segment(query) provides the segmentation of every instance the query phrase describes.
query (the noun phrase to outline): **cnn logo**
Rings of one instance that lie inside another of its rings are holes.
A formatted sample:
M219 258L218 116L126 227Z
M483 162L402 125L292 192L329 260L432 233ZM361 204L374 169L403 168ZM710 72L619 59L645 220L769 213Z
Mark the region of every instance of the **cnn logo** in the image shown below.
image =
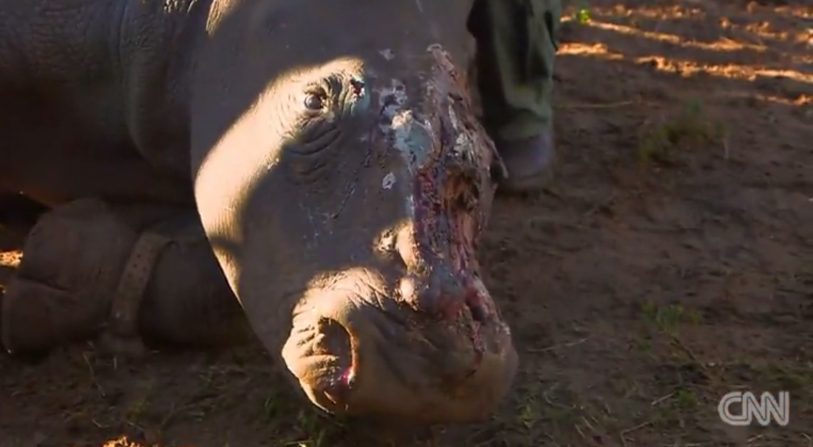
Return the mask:
M718 405L719 418L725 423L734 426L747 426L752 424L755 419L760 426L768 426L773 421L782 426L787 426L790 419L790 397L787 391L779 392L778 399L774 397L771 393L765 392L758 398L751 392L734 391L723 396ZM732 405L740 404L740 412L732 411Z

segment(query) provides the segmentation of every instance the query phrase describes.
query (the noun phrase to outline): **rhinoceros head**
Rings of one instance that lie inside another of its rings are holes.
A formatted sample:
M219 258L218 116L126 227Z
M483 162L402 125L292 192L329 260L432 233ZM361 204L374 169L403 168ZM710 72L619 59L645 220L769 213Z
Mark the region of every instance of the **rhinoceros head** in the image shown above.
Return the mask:
M198 209L216 255L257 336L271 353L279 355L310 401L333 413L396 418L425 422L466 421L487 416L506 393L518 363L509 330L482 281L476 253L495 189L490 174L496 159L494 147L475 118L465 79L444 49L445 38L431 25L448 16L454 42L465 43L466 1L440 2L432 11L422 11L421 2L353 2L351 9L341 7L348 2L311 0L295 2L244 2L216 12L197 70L192 111L193 164Z

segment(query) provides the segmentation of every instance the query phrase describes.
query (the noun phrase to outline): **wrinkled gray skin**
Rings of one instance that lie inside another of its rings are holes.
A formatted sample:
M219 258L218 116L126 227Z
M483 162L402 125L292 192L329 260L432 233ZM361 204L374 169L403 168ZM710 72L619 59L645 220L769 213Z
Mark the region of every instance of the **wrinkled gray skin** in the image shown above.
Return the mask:
M144 203L196 209L221 269L261 343L282 360L310 401L329 412L424 422L470 421L487 416L506 393L517 366L509 331L481 281L475 254L480 232L485 225L493 192L489 171L494 151L473 117L464 83L452 76L443 49L457 61L466 61L467 37L464 25L470 2L410 0L2 0L0 12L0 191L19 191L53 208L82 197L99 197L113 204Z

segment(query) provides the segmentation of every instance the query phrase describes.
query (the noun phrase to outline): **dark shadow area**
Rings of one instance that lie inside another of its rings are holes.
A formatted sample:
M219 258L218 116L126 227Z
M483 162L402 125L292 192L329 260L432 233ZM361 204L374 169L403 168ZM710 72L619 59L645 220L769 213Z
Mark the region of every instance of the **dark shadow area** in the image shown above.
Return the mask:
M26 226L30 226L34 224L41 214L47 211L47 208L36 202L20 194L8 194L0 193L0 222L7 225Z

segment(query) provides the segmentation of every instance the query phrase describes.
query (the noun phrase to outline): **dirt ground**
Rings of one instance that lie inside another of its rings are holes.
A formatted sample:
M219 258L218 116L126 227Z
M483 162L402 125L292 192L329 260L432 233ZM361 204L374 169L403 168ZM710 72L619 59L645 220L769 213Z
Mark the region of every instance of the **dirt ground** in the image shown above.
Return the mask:
M157 354L144 364L125 365L95 354L90 346L77 346L55 353L42 364L30 367L0 357L0 446L5 447L129 446L206 447L399 445L404 446L778 446L813 446L813 5L807 0L783 1L593 0L569 7L558 64L556 131L562 159L556 183L539 198L498 200L482 256L490 286L513 328L522 368L512 396L490 422L467 427L439 427L396 442L372 436L358 423L331 421L294 402L272 374L268 357L254 346L220 355L189 353ZM717 416L717 401L731 390L790 392L791 420L786 427L728 427ZM3 244L0 272L7 278L14 265L15 228L0 230Z

